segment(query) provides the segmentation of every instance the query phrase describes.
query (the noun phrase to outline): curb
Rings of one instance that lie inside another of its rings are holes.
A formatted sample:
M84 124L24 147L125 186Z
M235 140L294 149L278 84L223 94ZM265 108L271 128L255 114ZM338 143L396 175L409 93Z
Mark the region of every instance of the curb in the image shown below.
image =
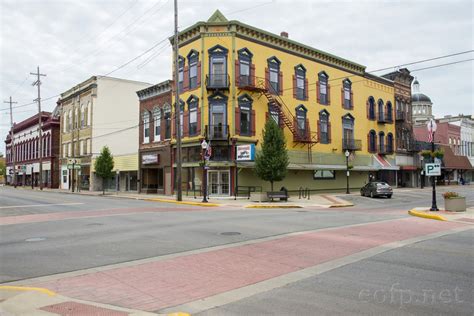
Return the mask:
M152 198L147 198L149 199L144 199L144 201L151 201L158 202L171 203L178 204L189 205L205 207L216 207L221 206L221 204L211 203L196 202L184 201L177 201L168 199Z
M347 207L351 207L355 205L351 203L347 203L345 204L333 204L328 207L331 208L336 208Z
M32 287L18 286L12 286L2 285L1 287L0 285L0 290L22 291L35 291L41 293L46 294L49 296L54 296L57 294L53 291L49 290L45 288Z
M247 208L303 208L303 206L295 205L248 205L244 207Z
M407 213L413 216L418 217L429 219L437 220L442 221L448 221L446 218L440 215L432 214L426 214L428 213L418 211L414 209L410 210Z

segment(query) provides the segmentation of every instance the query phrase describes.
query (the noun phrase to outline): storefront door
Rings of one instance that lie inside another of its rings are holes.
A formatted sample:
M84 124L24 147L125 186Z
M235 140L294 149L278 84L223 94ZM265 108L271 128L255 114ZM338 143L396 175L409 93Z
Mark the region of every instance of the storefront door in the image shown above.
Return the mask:
M208 176L209 196L228 196L230 193L230 172L227 170L208 170Z

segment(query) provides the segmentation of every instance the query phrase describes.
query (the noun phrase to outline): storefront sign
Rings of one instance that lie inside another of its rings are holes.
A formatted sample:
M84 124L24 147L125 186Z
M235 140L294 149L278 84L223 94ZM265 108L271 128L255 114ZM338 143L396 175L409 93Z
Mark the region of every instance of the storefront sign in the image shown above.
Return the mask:
M255 146L254 144L251 144L247 145L243 145L237 146L236 156L236 160L239 161L253 161L255 158Z
M151 153L153 154L143 154L142 157L142 164L159 164L159 154L155 153Z

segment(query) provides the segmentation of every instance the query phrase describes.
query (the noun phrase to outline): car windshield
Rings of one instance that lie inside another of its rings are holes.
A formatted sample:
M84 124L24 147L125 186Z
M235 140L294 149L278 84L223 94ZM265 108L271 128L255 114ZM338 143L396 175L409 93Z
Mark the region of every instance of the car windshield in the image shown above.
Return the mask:
M383 182L379 182L378 181L377 186L389 186L387 183Z

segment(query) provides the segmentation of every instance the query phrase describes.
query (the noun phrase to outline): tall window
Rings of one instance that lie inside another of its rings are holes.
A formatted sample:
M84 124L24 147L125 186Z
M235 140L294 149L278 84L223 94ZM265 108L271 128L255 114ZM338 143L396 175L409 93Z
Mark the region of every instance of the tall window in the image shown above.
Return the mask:
M369 148L369 152L376 152L376 140L377 136L375 131L373 130L372 129L369 133L369 145L368 143Z
M171 106L168 104L167 103L164 107L164 111L165 127L165 139L170 139L171 137L171 123L172 125L171 118Z
M184 58L180 56L179 58L178 65L178 87L179 91L183 91L184 87L184 66L185 62Z
M344 139L349 141L354 140L354 118L350 115L349 114L344 116L342 121L343 125L343 137Z
M188 56L189 70L189 89L193 89L197 87L198 65L198 54L196 51L192 50Z
M150 126L149 125L150 121L150 117L149 112L145 110L142 115L143 131L143 143L149 143L149 136L150 132L149 130Z
M307 130L306 121L307 109L302 105L301 105L296 108L296 114L297 126L300 137L305 137L306 135L306 128Z
M384 132L380 132L379 135L379 152L381 153L385 153L385 136Z
M161 141L161 112L160 108L156 107L153 110L154 131L154 141L156 142Z
M252 58L253 56L251 52L246 49L242 49L238 51L239 55L239 85L242 86L247 86L251 84L250 71L251 64L252 62Z
M378 120L380 121L384 121L384 104L382 99L379 99L378 102Z
M371 95L368 100L368 117L370 120L374 120L376 119L375 102L374 98Z
M387 152L389 153L393 153L393 137L392 133L388 133L387 136L387 145L386 143L387 148Z
M302 65L298 65L295 69L296 87L296 98L299 100L305 100L306 98L306 94L307 92L305 88L306 74L306 70Z
M246 136L250 136L251 134L251 126L252 122L251 122L252 100L247 96L245 95L239 98L240 127L240 135Z
M318 83L319 99L319 103L324 105L328 105L329 104L328 91L328 75L323 71L318 74L318 79L319 85Z
M320 143L324 144L328 144L330 142L329 135L329 113L324 110L319 113L319 131Z
M393 110L392 103L389 101L387 101L386 106L386 119L388 122L392 122L393 118L392 114Z
M346 109L352 109L352 92L351 88L352 84L350 80L349 79L345 79L343 82L343 95L344 93L343 100L343 107Z
M198 103L198 99L194 97L188 99L189 121L189 135L192 136L196 135L197 133L198 122L197 117Z
M182 101L180 101L180 113L179 117L180 121L180 134L182 138L184 135L184 102Z
M280 124L280 119L279 112L276 106L277 105L273 105L269 104L269 112L270 118L274 120L279 126Z
M68 126L68 131L71 131L73 128L73 109L70 109L69 111Z
M280 72L280 61L275 57L272 58L268 60L269 78L268 77L269 83L269 88L271 93L275 94L279 94L280 88L279 76Z

